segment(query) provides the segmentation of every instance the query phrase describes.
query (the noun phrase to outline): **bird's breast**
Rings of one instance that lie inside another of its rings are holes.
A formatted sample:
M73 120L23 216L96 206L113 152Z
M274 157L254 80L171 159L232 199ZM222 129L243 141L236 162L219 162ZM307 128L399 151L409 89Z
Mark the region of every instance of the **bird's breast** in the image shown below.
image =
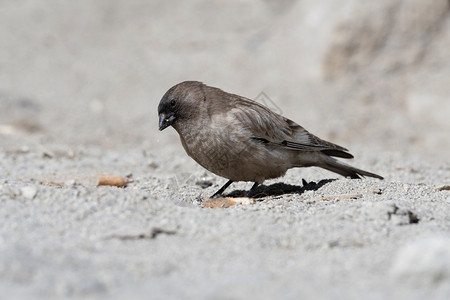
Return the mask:
M289 167L284 158L280 154L270 150L266 146L251 139L250 134L244 130L240 130L226 126L218 128L210 125L195 129L185 130L178 130L182 144L189 156L206 169L220 176L236 181L252 181L262 183L265 179L278 177L284 174Z

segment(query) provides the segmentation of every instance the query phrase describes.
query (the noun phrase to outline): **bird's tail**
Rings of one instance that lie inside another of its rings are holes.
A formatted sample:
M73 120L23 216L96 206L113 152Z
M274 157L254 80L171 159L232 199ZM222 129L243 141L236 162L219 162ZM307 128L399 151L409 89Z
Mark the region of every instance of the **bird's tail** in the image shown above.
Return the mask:
M339 174L345 177L349 177L353 179L357 179L362 177L360 176L363 176L372 177L380 179L384 179L383 177L376 174L365 171L351 166L340 162L332 158L328 157L327 157L320 166L321 167L328 170Z

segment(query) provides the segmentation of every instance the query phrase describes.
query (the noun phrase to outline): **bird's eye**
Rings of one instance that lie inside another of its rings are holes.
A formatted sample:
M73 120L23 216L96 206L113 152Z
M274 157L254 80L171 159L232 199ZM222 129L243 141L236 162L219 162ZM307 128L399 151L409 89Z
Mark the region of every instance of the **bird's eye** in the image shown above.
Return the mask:
M170 104L173 108L175 106L176 102L175 98L174 100L173 98L170 102Z

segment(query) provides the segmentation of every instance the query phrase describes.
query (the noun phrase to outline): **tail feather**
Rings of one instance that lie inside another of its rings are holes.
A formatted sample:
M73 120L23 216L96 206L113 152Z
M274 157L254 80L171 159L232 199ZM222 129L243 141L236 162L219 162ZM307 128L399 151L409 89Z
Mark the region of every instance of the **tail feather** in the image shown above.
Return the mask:
M381 179L385 179L382 176L369 172L356 168L346 164L340 162L334 159L328 157L320 167L339 174L345 177L349 177L353 179L358 179L365 176L370 177Z
M324 149L326 150L321 150L321 152L329 156L331 156L343 158L349 159L353 158L353 155L347 152L337 149Z

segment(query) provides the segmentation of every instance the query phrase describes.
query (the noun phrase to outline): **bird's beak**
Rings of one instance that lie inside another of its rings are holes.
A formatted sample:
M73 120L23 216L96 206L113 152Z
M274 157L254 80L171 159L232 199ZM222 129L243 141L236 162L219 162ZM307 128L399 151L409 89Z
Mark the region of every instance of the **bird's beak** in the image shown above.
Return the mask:
M159 130L161 131L173 124L173 123L175 120L175 116L171 113L167 114L167 115L164 113L160 113L159 116Z

